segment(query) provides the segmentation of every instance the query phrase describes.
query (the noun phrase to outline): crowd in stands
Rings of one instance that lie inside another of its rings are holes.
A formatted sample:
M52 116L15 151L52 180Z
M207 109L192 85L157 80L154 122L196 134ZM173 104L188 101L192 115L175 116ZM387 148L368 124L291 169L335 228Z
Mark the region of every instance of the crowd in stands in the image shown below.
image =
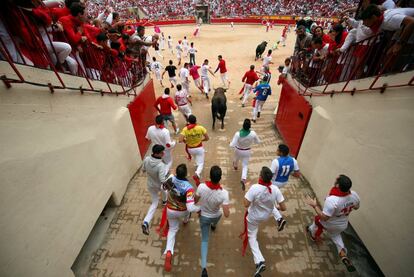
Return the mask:
M296 32L297 36L293 56L293 65L292 72L301 83L307 86L323 85L353 79L357 79L386 73L406 71L414 69L414 1L405 1L395 2L391 0L364 0L360 7L356 6L342 11L340 22L333 25L329 24L318 24L309 18L300 19L296 25Z

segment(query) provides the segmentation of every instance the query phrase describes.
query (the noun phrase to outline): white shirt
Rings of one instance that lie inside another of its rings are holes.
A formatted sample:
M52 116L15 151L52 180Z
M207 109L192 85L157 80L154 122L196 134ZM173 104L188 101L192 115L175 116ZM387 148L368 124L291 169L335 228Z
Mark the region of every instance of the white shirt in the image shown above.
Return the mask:
M188 47L188 40L184 39L182 42L182 44L184 47Z
M286 74L290 73L290 70L291 66L290 65L288 66L284 66L283 71L282 69L282 74Z
M201 68L201 77L208 78L208 71L210 68L210 66L208 65L202 65Z
M176 92L175 95L175 102L176 102L178 106L183 106L187 104L188 104L188 94L186 90L184 89L181 90Z
M394 1L392 0L385 0L387 1L383 2L381 6L385 9L387 10L389 9L393 9L397 7Z
M173 46L172 45L172 40L173 42L172 38L169 38L167 41L169 47Z
M150 66L151 67L151 71L153 71L160 72L163 67L162 66L160 62L156 61L154 62L152 62Z
M249 222L263 221L269 218L275 205L284 201L284 197L280 191L276 186L272 185L270 186L271 190L271 193L269 192L267 187L259 184L253 184L244 196L251 203L248 209L248 216L247 218Z
M255 131L250 131L250 132L247 136L243 137L240 137L240 131L236 132L230 144L230 147L235 147L241 149L248 149L250 148L252 144L259 144L260 142L260 140L257 135Z
M191 54L195 54L197 51L194 47L190 47L188 52Z
M351 25L352 27L356 29L355 39L357 43L373 35L373 33L371 29L363 24L362 20L358 21L352 18L347 19L347 23ZM369 42L364 42L364 46L365 45Z
M213 190L208 187L205 183L201 183L197 189L196 195L200 196L200 200L197 204L201 209L201 216L211 218L215 218L220 217L222 213L221 208L220 210L221 205L229 205L229 194L227 190L223 189Z
M351 190L351 194L347 196L342 197L336 196L328 196L325 200L323 211L324 214L330 217L326 222L321 220L321 224L326 228L328 232L340 232L347 228L348 222L348 217L350 212L355 208L359 208L360 204L360 199L357 193Z
M163 129L158 128L154 125L153 125L148 128L146 136L146 139L150 140L152 146L156 144L163 145L166 149L170 149L175 146L175 141L171 140L170 134L167 128L163 128ZM169 148L167 144L171 146Z
M271 56L267 56L263 58L263 66L268 66L270 63L272 59L272 57Z
M177 52L179 53L183 52L183 51L182 47L179 43L176 47Z
M384 11L384 20L382 24L381 23L381 28L382 30L391 31L395 31L399 29L400 29L402 22L406 16L414 16L414 8L395 8L397 9L392 9Z
M320 49L314 49L314 54L312 55L320 57L325 57L327 56L329 52L328 47L329 49L329 45L328 43ZM312 59L309 65L311 67L315 67L315 63Z
M280 186L285 184L286 183L275 182L279 168L279 164L278 157L274 159L271 164L270 169L274 175L272 179L272 183L275 185ZM300 169L299 167L296 159L292 157L294 165L293 171L299 171Z
M187 82L189 75L189 71L188 69L183 67L183 68L180 69L179 75L180 77L182 82Z

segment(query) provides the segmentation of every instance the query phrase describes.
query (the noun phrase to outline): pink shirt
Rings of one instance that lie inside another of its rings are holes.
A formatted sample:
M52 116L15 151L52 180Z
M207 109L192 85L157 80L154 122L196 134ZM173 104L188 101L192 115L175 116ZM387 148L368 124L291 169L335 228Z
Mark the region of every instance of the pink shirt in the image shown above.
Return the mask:
M190 74L195 81L197 79L200 78L200 76L198 72L198 70L200 67L201 66L193 65L195 66L191 67L190 72Z

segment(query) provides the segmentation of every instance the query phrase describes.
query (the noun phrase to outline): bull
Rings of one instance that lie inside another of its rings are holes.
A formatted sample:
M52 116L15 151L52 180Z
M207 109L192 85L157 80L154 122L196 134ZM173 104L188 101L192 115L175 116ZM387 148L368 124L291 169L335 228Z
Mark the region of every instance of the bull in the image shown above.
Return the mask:
M256 49L256 52L255 61L261 58L261 57L265 50L267 46L267 42L265 41L264 41L258 45Z
M212 128L214 131L216 118L220 120L221 120L221 129L224 129L224 119L226 114L227 108L227 103L226 105L227 100L225 95L226 89L220 87L214 90L214 94L212 98L211 103L212 116L213 120Z

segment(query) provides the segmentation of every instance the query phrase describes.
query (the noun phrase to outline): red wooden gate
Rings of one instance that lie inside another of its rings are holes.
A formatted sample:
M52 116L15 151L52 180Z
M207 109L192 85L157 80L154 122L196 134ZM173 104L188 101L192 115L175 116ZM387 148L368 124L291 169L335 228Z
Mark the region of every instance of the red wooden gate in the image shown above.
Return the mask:
M288 81L284 81L279 102L277 114L275 118L275 124L285 143L289 146L291 155L297 158L312 112L312 107L309 103L303 96L298 94L297 90L290 85Z

